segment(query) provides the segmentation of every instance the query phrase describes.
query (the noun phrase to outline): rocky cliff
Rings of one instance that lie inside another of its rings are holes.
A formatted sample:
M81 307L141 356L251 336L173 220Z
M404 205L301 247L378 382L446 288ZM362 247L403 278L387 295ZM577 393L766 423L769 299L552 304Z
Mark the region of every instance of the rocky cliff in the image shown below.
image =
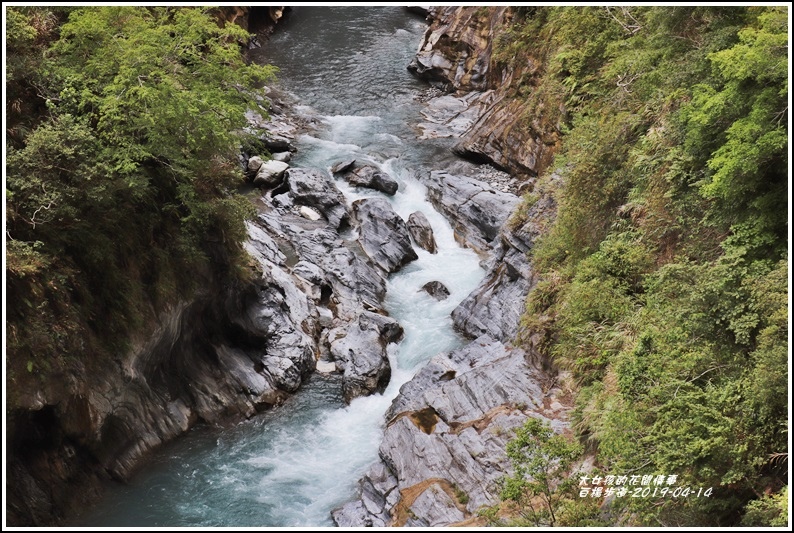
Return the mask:
M494 50L501 37L507 38L508 25L516 14L516 7L458 7L446 6L431 9L427 19L431 21L415 58L408 68L411 72L447 92L454 92L458 100L457 105L450 106L449 100L431 101L429 106L436 119L429 122L459 125L448 134L462 137L454 150L461 156L478 163L490 163L524 181L531 179L547 168L559 143L559 124L543 115L557 116L561 113L537 113L527 116L521 92L531 87L541 65L529 57L522 63L506 68L494 59Z

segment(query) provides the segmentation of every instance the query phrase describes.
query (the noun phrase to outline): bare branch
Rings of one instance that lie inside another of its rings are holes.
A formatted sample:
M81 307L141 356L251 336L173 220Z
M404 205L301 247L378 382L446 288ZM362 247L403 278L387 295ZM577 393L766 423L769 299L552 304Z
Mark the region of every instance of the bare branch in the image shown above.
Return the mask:
M51 200L46 206L41 206L35 210L30 220L31 221L26 221L35 229L37 223L36 220L36 215L43 210L48 210L52 207L53 203Z
M618 19L612 11L612 7L604 6L607 12L628 34L634 35L642 29L642 26L632 14L630 8L625 6L620 8L623 16L629 20L625 22Z

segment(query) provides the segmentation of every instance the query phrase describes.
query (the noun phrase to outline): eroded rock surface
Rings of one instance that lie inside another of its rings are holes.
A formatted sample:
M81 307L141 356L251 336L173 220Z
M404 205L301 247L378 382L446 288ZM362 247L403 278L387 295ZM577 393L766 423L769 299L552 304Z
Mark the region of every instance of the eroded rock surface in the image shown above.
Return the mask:
M407 227L410 234L416 244L423 249L433 254L437 253L437 247L432 228L425 215L422 212L418 211L409 215L407 222Z
M365 311L358 316L358 320L328 332L329 351L339 371L343 373L342 391L344 399L348 402L356 397L383 391L388 384L391 374L391 370L386 350L387 344L398 342L403 337L403 331L397 321L388 317Z
M353 210L360 234L359 241L363 250L372 260L378 266L388 273L395 272L411 261L419 259L413 248L405 221L394 211L386 200L381 198L368 198L355 201L353 205Z
M379 452L381 462L373 466L360 482L361 491L359 499L334 511L333 518L338 525L449 525L471 517L481 506L494 504L498 499L497 479L511 471L504 450L514 431L530 416L546 419L557 432L566 431L567 407L559 401L562 391L551 384L549 376L529 362L524 350L509 347L487 336L482 336L460 350L436 356L410 381L404 385L386 415L387 425Z
M420 290L425 292L437 300L441 301L449 297L450 293L448 288L440 282L436 281L431 281L422 286Z
M393 196L399 188L399 184L385 172L372 165L357 165L353 162L343 162L333 168L332 171L339 174L349 183L354 186L368 188L382 192L388 195Z
M483 9L472 7L467 9L446 6L433 8L430 14L432 22L414 59L408 66L408 70L434 85L447 91L464 90L482 91L488 89L488 80L491 68L492 35L495 27L503 26L509 13L508 8L502 7Z
M331 226L335 229L339 228L341 224L347 222L349 215L349 211L342 193L337 189L329 175L324 171L316 169L291 168L286 174L286 178L288 190L288 195L294 204L307 206L317 209L328 221Z
M502 71L492 58L493 43L505 34L516 14L514 7L494 6L486 7L468 6L462 7L444 6L431 9L428 18L430 24L415 58L407 68L416 75L433 85L455 94L430 100L424 113L426 121L420 125L426 138L452 136L461 138L453 151L477 163L489 163L523 180L532 179L549 166L559 145L561 119L565 116L564 108L539 110L532 116L526 116L524 99L513 97L520 87L538 74L539 64L532 59Z
M450 174L444 171L432 171L426 181L428 189L428 198L438 211L445 215L450 221L455 231L456 240L472 248L483 257L498 244L496 240L501 227L520 200L515 195L496 190L488 184L469 177Z
M510 223L505 224L500 232L497 245L487 264L487 273L476 289L460 303L451 314L456 327L470 337L486 334L507 343L513 343L518 332L519 320L525 309L525 304L529 291L534 285L534 271L528 254L550 219L556 213L556 206L551 196L543 196L524 212L518 207L519 212L511 214Z

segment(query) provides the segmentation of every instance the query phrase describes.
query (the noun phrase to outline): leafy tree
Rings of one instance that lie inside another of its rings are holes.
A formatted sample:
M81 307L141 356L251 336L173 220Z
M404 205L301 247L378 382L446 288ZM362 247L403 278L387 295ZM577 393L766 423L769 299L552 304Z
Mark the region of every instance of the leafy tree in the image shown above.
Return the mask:
M753 527L785 527L789 525L788 520L788 485L777 494L769 495L757 500L752 501L748 504L746 513L742 520L742 525Z
M530 418L524 425L516 431L516 437L507 444L507 455L513 465L513 474L502 479L501 499L518 502L522 507L524 515L534 526L549 525L554 526L558 519L558 509L562 500L566 497L576 481L567 477L572 463L581 453L581 447L561 435L555 434L547 424L536 418Z
M221 26L206 8L81 7L51 18L43 8L10 8L9 49L11 63L31 65L33 70L13 69L16 87L34 87L40 113L9 137L7 164L7 264L9 311L9 358L14 368L37 372L62 365L66 355L87 359L101 351L99 344L118 345L135 326L178 295L187 295L202 282L233 277L245 258L240 245L245 233L243 220L251 214L251 204L233 191L243 178L236 162L247 109L256 106L255 86L273 75L274 68L247 64L240 49L248 34L236 25ZM55 30L40 20L65 20ZM40 37L46 25L47 39Z

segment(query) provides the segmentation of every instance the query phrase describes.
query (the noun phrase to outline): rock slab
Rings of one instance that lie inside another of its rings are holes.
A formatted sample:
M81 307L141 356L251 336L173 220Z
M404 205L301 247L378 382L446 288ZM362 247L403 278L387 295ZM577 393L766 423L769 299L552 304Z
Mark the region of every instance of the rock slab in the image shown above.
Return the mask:
M294 204L315 208L326 218L331 226L336 229L348 220L349 211L344 197L334 184L332 179L324 171L317 169L292 168L286 174L288 189L288 195Z
M482 336L460 350L436 356L404 386L386 414L387 425L379 451L381 462L374 464L360 482L360 497L331 513L337 525L447 526L471 517L482 505L492 505L498 501L498 479L511 471L504 450L513 433L530 416L548 421L556 432L566 431L567 407L555 400L563 391L553 386L546 392L543 385L549 377L527 361L527 355L523 350L510 348L487 336Z
M437 246L432 228L425 215L422 212L418 211L409 215L407 222L407 228L417 246L433 254L437 253Z
M456 238L461 243L472 248L484 258L498 243L496 239L502 226L519 200L517 196L497 190L486 183L466 176L454 175L444 171L432 171L426 180L428 200L452 223Z
M343 173L343 176L347 182L354 186L368 188L382 192L388 195L392 196L397 192L399 185L396 181L387 174L376 167L370 165L358 166L354 170Z
M369 198L355 201L353 205L353 212L360 235L358 240L362 248L367 255L376 265L387 273L394 273L411 261L419 259L412 246L406 223L402 219L385 199L379 198Z

